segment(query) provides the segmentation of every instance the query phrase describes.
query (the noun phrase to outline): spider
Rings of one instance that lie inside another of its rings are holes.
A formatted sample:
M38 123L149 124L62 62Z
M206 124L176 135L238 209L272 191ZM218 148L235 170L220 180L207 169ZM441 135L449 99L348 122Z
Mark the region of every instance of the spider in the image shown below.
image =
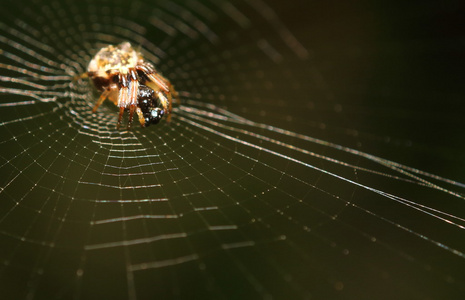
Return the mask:
M107 98L119 107L119 115L117 125L117 130L120 127L125 110L129 110L128 129L131 128L134 112L136 112L140 123L142 127L146 127L152 124L157 124L165 114L168 122L171 120L172 100L173 94L179 102L177 93L170 82L156 71L155 67L150 63L144 60L143 56L133 48L129 42L124 42L117 45L110 45L99 50L90 62L87 71L79 77L83 78L90 77L95 87L102 92L93 109L94 114L100 106Z

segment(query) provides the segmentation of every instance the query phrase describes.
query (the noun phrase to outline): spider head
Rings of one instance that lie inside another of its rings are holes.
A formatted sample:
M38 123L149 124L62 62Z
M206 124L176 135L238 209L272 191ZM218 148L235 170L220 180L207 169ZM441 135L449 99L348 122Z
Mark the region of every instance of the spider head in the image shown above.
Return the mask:
M121 72L122 70L126 73L129 68L134 68L137 64L139 57L138 53L134 50L129 42L124 42L116 46L110 45L101 49L94 57L90 62L88 66L88 73L92 73L94 77L95 76L107 78L109 73Z
M145 127L152 125L150 124L155 124L159 123L165 112L157 98L155 92L150 88L146 86L141 84L139 87L138 98L139 106L143 114L145 121Z

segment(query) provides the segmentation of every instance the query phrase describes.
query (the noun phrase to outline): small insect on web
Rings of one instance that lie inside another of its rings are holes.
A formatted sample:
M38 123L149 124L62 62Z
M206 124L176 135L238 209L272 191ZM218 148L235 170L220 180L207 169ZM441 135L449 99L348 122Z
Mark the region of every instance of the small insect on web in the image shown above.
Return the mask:
M125 109L129 111L129 116L127 129L131 128L134 112L136 112L140 123L142 127L146 127L152 124L157 124L165 114L168 123L171 119L172 103L173 95L179 103L178 95L170 81L157 72L154 66L149 62L145 61L141 53L136 51L129 42L124 42L115 46L110 45L99 50L90 62L86 73L82 74L79 78L91 78L95 87L102 93L93 108L94 114L100 106L107 98L119 107L119 115L117 125L117 130L120 127Z

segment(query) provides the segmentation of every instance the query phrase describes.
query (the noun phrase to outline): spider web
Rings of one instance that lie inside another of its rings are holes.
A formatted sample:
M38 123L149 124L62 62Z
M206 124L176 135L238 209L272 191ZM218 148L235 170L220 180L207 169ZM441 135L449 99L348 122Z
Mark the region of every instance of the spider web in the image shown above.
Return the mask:
M17 1L1 11L0 32L0 175L0 293L8 299L222 299L455 299L465 294L465 234L463 158L463 124L460 113L463 91L450 54L464 53L454 21L459 19L456 6L405 5L401 8L335 3L322 4L255 0L231 1ZM95 115L90 111L98 95L88 81L72 79L85 71L89 61L102 46L130 41L175 85L181 96L181 105L175 106L170 124L116 131L117 109L110 103L103 104ZM425 63L432 59L427 68L445 76L426 75ZM398 33L407 23L409 30ZM422 32L430 25L435 31Z

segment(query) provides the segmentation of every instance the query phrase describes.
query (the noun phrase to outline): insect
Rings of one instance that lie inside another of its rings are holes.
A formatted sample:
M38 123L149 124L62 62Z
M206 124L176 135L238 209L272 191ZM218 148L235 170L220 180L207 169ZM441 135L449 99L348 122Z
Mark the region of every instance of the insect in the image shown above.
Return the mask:
M102 93L93 108L93 114L107 98L119 107L119 115L117 123L117 129L120 128L123 116L125 111L129 111L128 126L130 129L133 121L134 112L136 112L140 123L142 127L146 127L152 124L156 124L166 115L167 122L171 120L172 100L173 95L179 102L178 95L170 81L157 72L154 66L150 63L145 61L141 53L136 51L129 42L124 42L117 45L110 45L101 49L93 58L88 65L87 72L79 76L82 78L88 77L92 79L94 86Z

